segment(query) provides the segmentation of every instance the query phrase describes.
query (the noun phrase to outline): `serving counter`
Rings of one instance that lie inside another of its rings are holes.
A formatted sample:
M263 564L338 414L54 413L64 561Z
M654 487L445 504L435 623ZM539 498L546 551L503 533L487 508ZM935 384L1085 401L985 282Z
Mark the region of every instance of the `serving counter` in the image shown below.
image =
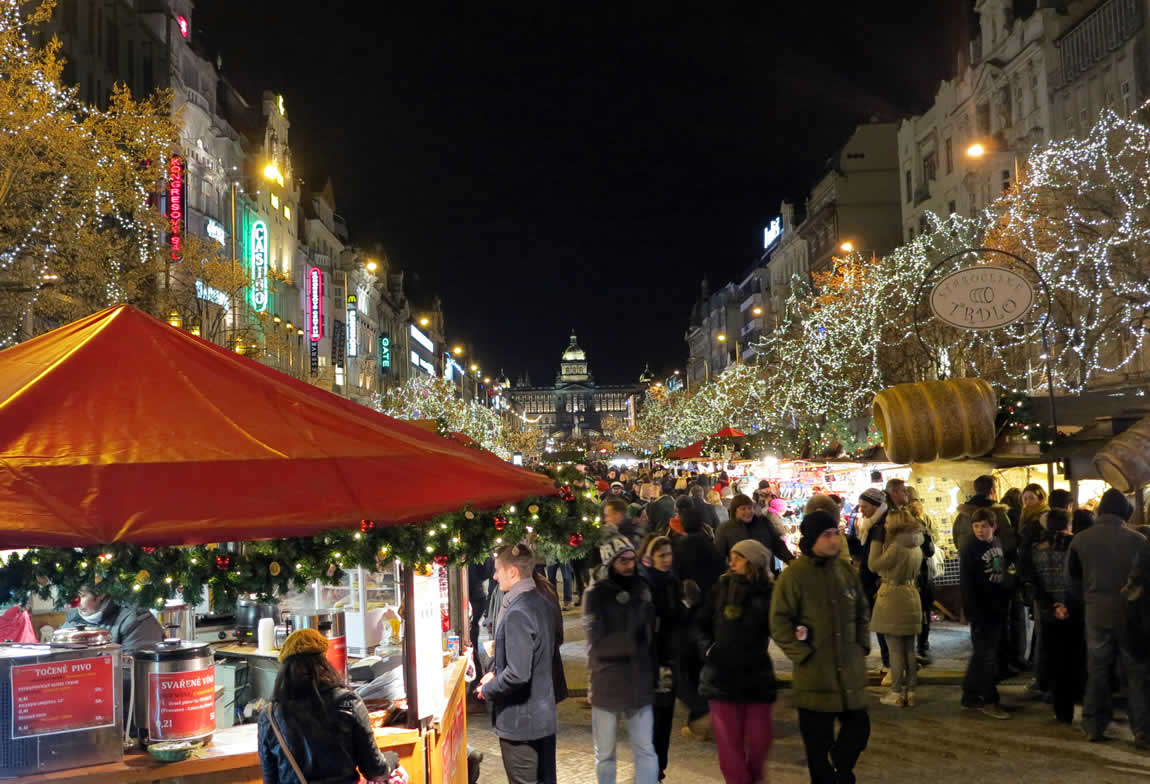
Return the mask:
M262 780L257 748L257 724L251 723L217 731L210 742L196 758L174 763L158 763L145 751L132 751L119 762L1 780L22 783L41 782L83 782L87 784L133 784L157 782L168 784L261 784ZM446 702L444 711L423 728L386 727L374 731L380 749L397 753L413 784L467 784L467 758L465 659L456 659L443 670Z

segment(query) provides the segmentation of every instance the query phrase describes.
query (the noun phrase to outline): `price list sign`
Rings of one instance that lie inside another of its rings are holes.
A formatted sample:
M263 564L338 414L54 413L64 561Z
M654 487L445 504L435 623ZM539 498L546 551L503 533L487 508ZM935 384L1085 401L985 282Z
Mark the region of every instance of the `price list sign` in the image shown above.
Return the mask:
M13 666L10 672L12 692L12 739L18 739L85 730L113 725L115 721L114 688L118 670L113 655L36 664Z
M148 720L149 735L153 737L174 738L200 735L212 731L215 726L215 666L208 669L174 673L149 673L149 685L151 692L150 706L151 710Z

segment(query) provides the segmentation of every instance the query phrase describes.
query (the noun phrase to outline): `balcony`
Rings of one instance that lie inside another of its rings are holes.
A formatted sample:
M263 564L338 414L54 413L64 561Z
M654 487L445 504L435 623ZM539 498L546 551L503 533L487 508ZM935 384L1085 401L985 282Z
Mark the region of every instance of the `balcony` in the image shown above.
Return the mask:
M924 182L915 187L913 194L913 206L917 207L918 206L931 198L930 182Z
M1133 37L1143 26L1144 20L1141 0L1109 0L1085 18L1057 42L1060 59L1060 74L1062 85L1071 83L1087 72L1096 64L1105 59Z

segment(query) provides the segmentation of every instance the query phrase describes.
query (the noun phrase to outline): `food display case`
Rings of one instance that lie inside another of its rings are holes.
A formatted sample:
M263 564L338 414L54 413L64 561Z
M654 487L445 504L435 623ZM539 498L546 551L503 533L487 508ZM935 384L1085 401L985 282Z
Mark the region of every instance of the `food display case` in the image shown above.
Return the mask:
M360 568L347 569L340 585L325 585L316 580L315 587L315 607L343 611L345 616L348 654L358 657L371 656L379 645L399 645L399 612L401 601L401 586L400 565L397 560L386 563L381 571L373 572Z

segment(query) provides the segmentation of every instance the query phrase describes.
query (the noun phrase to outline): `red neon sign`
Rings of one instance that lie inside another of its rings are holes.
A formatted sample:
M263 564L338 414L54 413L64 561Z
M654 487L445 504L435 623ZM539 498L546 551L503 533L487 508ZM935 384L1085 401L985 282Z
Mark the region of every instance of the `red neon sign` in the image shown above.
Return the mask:
M189 24L187 18L181 15L176 17L177 25L183 38L188 38L189 34Z
M310 341L317 342L321 340L323 328L322 309L322 291L323 273L319 267L310 267L308 275L308 320Z
M170 158L169 167L168 217L170 224L169 243L171 247L171 259L178 262L182 257L182 241L184 217L183 201L184 195L183 184L184 164L181 156L175 155Z

